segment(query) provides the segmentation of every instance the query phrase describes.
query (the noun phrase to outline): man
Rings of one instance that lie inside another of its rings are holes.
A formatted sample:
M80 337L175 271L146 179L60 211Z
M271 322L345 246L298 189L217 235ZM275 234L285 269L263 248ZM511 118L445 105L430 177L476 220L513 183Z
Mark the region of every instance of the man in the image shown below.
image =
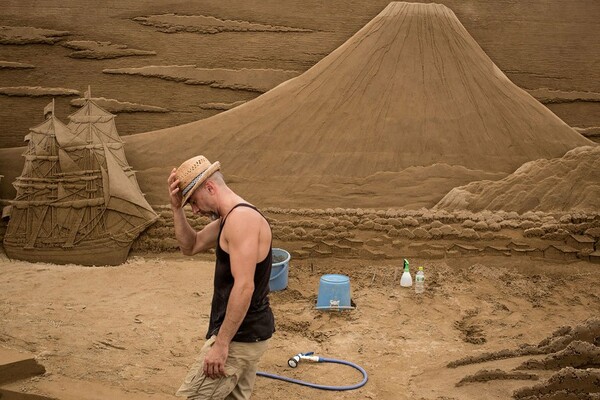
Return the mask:
M267 348L267 344L274 331L274 320L268 298L272 256L272 234L269 224L259 211L231 190L225 182L218 161L212 164L203 155L186 160L178 169L173 169L168 179L171 206L174 220L175 234L183 254L192 255L216 246L216 260L213 295L207 340L176 395L192 399L249 399L254 385L258 361ZM189 202L194 213L209 216L212 220L200 232L195 231L186 219L183 206Z

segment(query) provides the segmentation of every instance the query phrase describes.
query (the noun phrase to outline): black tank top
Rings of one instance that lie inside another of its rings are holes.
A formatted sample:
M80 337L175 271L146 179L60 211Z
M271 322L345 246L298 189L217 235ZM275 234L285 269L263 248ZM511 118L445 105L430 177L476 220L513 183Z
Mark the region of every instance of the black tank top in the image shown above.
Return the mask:
M239 342L253 342L265 340L271 337L274 331L274 317L270 305L268 296L269 292L269 284L272 262L272 251L270 250L264 260L256 264L254 279L254 290L248 311L236 334L232 340ZM241 206L251 208L260 213L255 207L245 203L241 203L234 206L225 217L221 223L216 245L216 263L214 279L214 289L209 326L206 339L217 334L224 320L230 294L234 283L234 279L231 273L230 256L220 246L221 233L229 214L234 209Z

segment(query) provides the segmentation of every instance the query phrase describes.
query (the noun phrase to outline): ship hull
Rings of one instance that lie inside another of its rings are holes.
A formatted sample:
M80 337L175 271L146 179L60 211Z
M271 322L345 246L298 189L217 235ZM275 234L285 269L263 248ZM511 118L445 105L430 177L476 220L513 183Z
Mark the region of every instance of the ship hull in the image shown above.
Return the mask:
M27 148L23 155L25 159L22 175L16 179L17 196L11 203L12 209L4 241L7 256L12 259L59 264L75 264L89 266L118 265L126 261L131 245L141 232L158 218L140 190L133 170L127 162L122 141L117 132L113 116L87 97L84 107L69 116L70 122L67 126L54 115L54 102L49 117L42 123L32 128L25 138Z
M99 240L81 243L74 247L69 248L57 247L35 248L25 248L22 244L14 242L5 238L4 242L4 246L6 254L10 259L21 260L31 262L41 262L57 264L76 264L86 266L120 265L126 261L132 242L128 244L119 243L109 239L105 240Z

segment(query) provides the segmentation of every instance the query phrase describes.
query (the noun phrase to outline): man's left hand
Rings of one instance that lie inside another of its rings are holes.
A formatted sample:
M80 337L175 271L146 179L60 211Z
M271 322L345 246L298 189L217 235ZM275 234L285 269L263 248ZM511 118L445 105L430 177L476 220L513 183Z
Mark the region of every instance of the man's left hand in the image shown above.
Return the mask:
M218 344L216 341L208 352L204 360L204 374L211 378L215 379L226 376L225 369L225 364L227 359L228 353L228 346L226 345Z

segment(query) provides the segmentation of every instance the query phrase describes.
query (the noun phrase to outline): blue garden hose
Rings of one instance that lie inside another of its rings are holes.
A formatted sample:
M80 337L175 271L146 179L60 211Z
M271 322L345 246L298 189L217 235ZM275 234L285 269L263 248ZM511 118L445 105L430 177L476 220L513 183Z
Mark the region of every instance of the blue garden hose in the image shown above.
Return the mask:
M311 353L299 353L288 360L288 365L293 368L295 368L299 364L300 360L306 360L316 362L325 362L341 364L351 366L363 374L363 380L357 384L344 386L333 386L316 384L304 381L269 373L258 371L256 376L268 377L266 378L276 379L321 390L342 391L357 389L365 385L368 379L366 371L361 367L351 362L347 361L315 356Z

